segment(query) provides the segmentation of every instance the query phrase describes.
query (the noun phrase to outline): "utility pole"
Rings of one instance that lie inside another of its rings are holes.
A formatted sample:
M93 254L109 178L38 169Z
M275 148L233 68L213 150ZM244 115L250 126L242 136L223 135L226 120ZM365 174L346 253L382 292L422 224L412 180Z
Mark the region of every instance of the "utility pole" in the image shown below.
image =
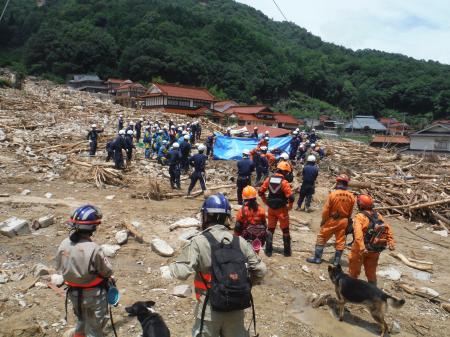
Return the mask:
M6 3L2 12L0 16L0 22L1 22L6 11L8 5L10 1L11 0L6 0Z

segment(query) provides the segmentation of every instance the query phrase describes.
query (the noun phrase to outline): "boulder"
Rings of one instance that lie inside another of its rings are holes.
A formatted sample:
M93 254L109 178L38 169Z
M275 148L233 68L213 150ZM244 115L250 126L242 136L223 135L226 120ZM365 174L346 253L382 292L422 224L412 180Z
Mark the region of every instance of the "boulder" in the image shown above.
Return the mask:
M168 279L166 280L172 279L172 278L169 266L163 266L161 268L160 266L161 277L164 279Z
M113 257L115 256L117 252L121 247L122 246L118 245L102 244L101 247L104 253L107 257Z
M192 295L192 289L190 285L182 284L184 285L179 285L174 287L171 293L171 294L175 296L184 298L189 297Z
M199 220L194 218L188 217L189 218L184 218L180 219L174 223L169 226L169 230L171 231L178 228L201 227L200 226L200 222Z
M0 223L0 233L11 238L17 235L26 234L32 233L31 232L29 226L29 224L27 220L21 219L14 217L12 217Z
M33 273L34 277L37 277L45 275L49 275L50 273L50 268L43 264L39 263L33 267Z
M164 257L170 257L174 255L174 250L168 243L161 239L157 238L152 240L151 245L151 249L158 254Z
M126 230L120 230L122 231L118 231L115 235L115 238L118 244L121 245L126 243L128 239L128 231Z
M40 228L45 228L53 224L54 222L54 215L48 215L43 217L42 217L38 219L38 221Z
M58 287L63 285L64 283L64 279L62 275L58 274L52 274L50 278L50 282Z

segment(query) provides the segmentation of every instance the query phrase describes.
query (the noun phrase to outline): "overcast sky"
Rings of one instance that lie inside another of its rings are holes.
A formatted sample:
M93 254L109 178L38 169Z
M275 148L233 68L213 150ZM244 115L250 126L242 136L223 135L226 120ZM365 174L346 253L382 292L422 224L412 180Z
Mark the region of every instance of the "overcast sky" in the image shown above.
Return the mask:
M418 59L435 60L443 63L450 64L450 0L287 0L275 0L288 19L326 41L354 49L373 49L404 54ZM284 20L274 4L273 0L236 0L260 10L272 19L279 21Z

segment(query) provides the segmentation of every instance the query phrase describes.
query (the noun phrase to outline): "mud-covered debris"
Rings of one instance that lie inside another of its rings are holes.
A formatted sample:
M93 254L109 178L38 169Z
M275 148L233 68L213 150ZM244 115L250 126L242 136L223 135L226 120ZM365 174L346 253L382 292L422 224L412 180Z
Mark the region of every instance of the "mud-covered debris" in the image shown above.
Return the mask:
M50 273L50 268L45 265L41 263L37 263L33 268L33 273L34 277L42 276L51 274Z
M161 239L157 238L156 238L151 241L151 249L158 254L164 257L169 257L173 256L174 252L174 250L168 243Z
M184 298L189 297L192 295L192 289L190 285L182 284L184 285L178 285L174 287L171 294L175 296Z

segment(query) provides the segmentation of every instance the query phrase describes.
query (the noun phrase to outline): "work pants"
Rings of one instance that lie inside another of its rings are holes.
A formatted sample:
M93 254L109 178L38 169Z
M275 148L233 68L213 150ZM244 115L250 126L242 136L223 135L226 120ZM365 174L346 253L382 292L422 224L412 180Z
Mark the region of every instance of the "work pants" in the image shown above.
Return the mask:
M135 140L136 138L136 143L139 143L141 135L141 132L136 131Z
M127 161L131 161L132 157L133 149L131 148L132 149L128 149L126 150L127 156Z
M78 305L78 298L79 294L77 290L69 291L68 296L73 305L74 313L77 318L74 337L105 337L103 330L108 321L108 305L106 297L106 290L99 288L83 289L82 292L81 306Z
M335 249L339 251L344 250L345 246L345 240L346 238L345 233L348 222L347 218L336 219L329 219L322 227L321 225L320 231L317 237L316 245L324 246L330 238L334 235L335 237Z
M120 150L114 150L114 154L115 168L118 169L123 169L124 167L124 163L123 156L121 148Z
M204 172L202 172L194 171L191 176L191 181L188 190L188 194L191 192L195 185L198 180L199 182L202 190L205 191L206 189L205 179Z
M107 151L107 156L106 161L109 162L114 156L114 151L110 149L105 150Z
M378 252L368 252L361 255L358 249L353 247L349 255L349 275L354 278L358 278L360 274L362 265L364 265L365 274L368 282L376 282L377 278L376 273L377 266L380 253Z
M97 148L97 141L95 140L91 140L89 144L90 150L89 152L90 156L95 156Z
M306 198L306 202L305 204L306 208L310 208L311 203L313 195L315 192L315 186L314 182L303 182L301 186L299 195L299 199L297 203L298 207L301 208L303 202Z
M151 148L149 147L145 147L144 154L146 159L149 159L151 154Z
M268 229L273 233L275 229L278 222L279 222L280 229L282 230L283 234L283 236L289 236L289 213L288 208L289 207L285 206L284 207L277 209L268 208Z
M201 335L199 335L200 329L201 319L199 318L196 319L192 331L192 337L248 337L249 335L244 324L244 310L235 310L237 311L225 312L221 312L211 311L211 320L204 320L203 326L203 330Z
M268 175L269 171L268 172L268 168L261 167L257 167L256 170L256 181L257 185L261 185L264 180Z
M293 148L290 151L289 158L292 162L293 161L296 159L296 156L298 148Z
M251 185L251 177L249 176L238 176L237 181L237 194L238 204L241 205L243 204L243 199L242 195L243 189L247 186Z
M207 151L206 155L209 157L211 155L213 155L213 147L211 146L207 146Z
M181 169L185 172L183 173L187 173L189 168L189 157L187 156L182 156L181 161Z
M180 188L180 167L177 165L171 165L169 167L170 183L172 188L176 187L179 188Z

